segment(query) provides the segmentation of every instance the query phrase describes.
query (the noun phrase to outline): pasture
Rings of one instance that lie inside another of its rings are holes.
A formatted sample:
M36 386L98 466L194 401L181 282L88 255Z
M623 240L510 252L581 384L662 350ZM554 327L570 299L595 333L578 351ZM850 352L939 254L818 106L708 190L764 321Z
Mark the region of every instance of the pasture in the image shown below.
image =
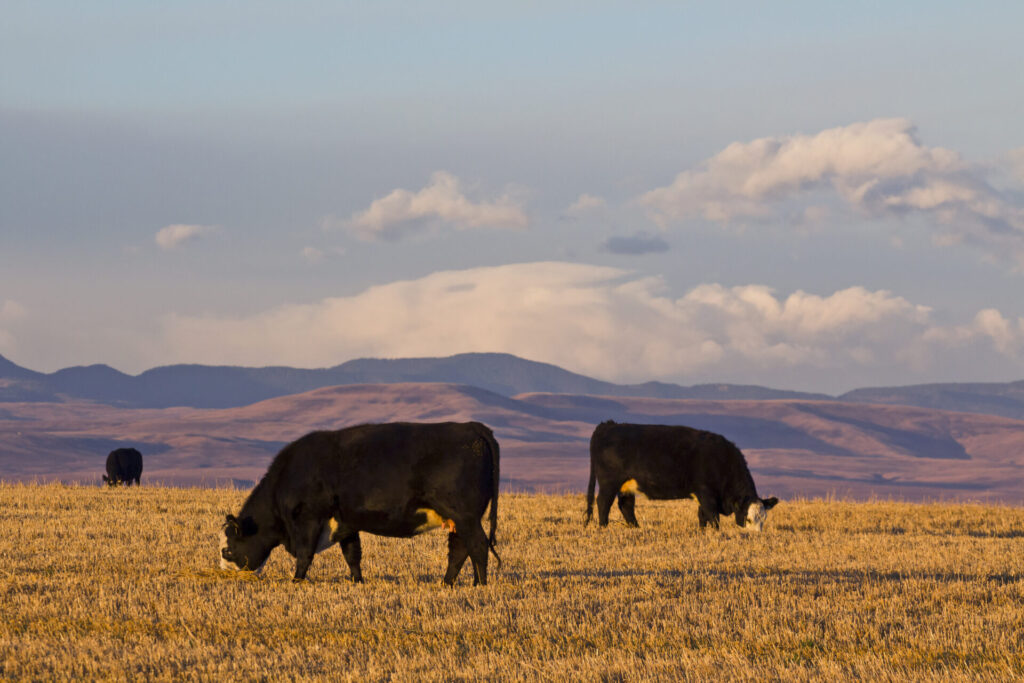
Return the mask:
M446 555L445 534L437 531L409 540L363 536L365 585L352 585L339 548L317 555L306 583L292 584L293 559L278 547L261 578L216 570L219 527L226 512L236 512L246 493L229 489L121 488L0 484L0 678L18 680L60 679L247 680L596 680L818 680L822 679L1005 680L1024 678L1024 508L971 505L784 501L771 512L764 534L748 534L723 518L723 531L698 532L696 503L638 501L639 529L627 528L614 508L609 528L582 527L583 496L501 495L498 543L504 567L492 563L491 585L472 589L468 564L453 590L440 586Z

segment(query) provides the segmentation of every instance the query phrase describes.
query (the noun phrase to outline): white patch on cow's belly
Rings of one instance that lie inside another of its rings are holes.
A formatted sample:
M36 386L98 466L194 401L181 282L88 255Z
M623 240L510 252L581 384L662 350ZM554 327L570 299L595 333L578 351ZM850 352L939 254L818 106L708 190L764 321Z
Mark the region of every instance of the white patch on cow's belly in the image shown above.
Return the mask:
M746 523L745 527L758 532L762 531L767 515L764 505L759 501L749 504L746 515Z
M418 508L415 513L425 516L425 522L421 524L415 529L415 533L419 534L438 527L442 526L444 520L435 510L427 508Z
M638 486L636 479L629 479L620 486L619 492L622 494L631 495L635 495L641 492Z
M429 508L418 508L415 513L425 516L425 522L416 527L413 533L418 534L440 527L453 532L455 531L455 524L453 520L445 519L434 510Z
M338 528L338 523L332 516L324 525L316 545L315 553L319 553L331 547L335 543L334 534Z

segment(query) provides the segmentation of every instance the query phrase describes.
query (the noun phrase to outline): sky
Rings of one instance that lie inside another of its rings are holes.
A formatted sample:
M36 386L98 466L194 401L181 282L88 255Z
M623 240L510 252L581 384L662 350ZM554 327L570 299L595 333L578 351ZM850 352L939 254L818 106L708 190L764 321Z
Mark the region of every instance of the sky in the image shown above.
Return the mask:
M0 25L0 356L37 371L101 362L130 373L172 363L330 367L354 358L443 356L470 351L507 352L610 381L728 382L837 393L864 386L1024 379L1024 7L1021 3L495 2L27 2L12 0Z

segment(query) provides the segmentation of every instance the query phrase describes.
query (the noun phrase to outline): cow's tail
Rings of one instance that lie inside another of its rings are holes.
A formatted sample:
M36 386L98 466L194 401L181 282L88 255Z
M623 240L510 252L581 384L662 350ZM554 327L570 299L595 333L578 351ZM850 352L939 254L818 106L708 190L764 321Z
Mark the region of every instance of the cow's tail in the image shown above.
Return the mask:
M588 525L593 516L593 508L595 496L596 475L595 466L599 449L599 443L601 439L598 434L616 423L611 420L606 420L597 426L592 434L589 446L590 454L590 468L588 486L586 497L586 501L587 505L584 520L584 526Z
M584 521L584 527L592 520L593 512L593 507L595 495L595 491L596 477L594 467L594 459L592 454L591 456L590 471L586 499L587 504Z
M492 464L492 494L489 517L490 525L488 539L489 550L497 560L499 569L503 562L495 549L498 517L499 480L500 472L500 459L499 446L490 429L485 428L485 437L491 452Z

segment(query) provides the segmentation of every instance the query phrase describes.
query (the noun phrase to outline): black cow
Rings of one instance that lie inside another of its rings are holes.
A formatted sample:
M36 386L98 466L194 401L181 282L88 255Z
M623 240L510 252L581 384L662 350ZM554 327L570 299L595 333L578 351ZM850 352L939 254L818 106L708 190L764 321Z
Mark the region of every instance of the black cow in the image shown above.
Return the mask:
M733 515L738 525L761 531L768 511L778 503L778 498L759 498L742 452L722 435L682 426L623 424L607 421L595 427L590 444L591 463L585 524L591 521L596 480L600 485L597 501L600 526L606 526L612 502L618 497L618 505L627 525L639 526L635 515L635 495L640 492L651 499L677 499L692 496L699 502L698 519L702 529L709 525L719 528L719 515Z
M139 484L143 468L143 460L142 455L136 448L119 448L110 452L107 457L105 466L107 474L102 477L103 481L109 486L116 486L122 483L126 485Z
M489 428L477 422L432 424L400 423L362 425L336 431L315 431L285 446L274 459L263 478L252 491L237 516L227 515L221 546L221 569L261 569L274 547L282 544L296 559L295 580L303 580L315 554L339 542L354 582L362 582L360 531L391 537L409 537L439 526L448 530L448 564L443 583L452 585L468 556L474 566L474 584L486 584L488 551L494 552L498 500L499 446ZM485 534L480 520L490 502L490 534Z

